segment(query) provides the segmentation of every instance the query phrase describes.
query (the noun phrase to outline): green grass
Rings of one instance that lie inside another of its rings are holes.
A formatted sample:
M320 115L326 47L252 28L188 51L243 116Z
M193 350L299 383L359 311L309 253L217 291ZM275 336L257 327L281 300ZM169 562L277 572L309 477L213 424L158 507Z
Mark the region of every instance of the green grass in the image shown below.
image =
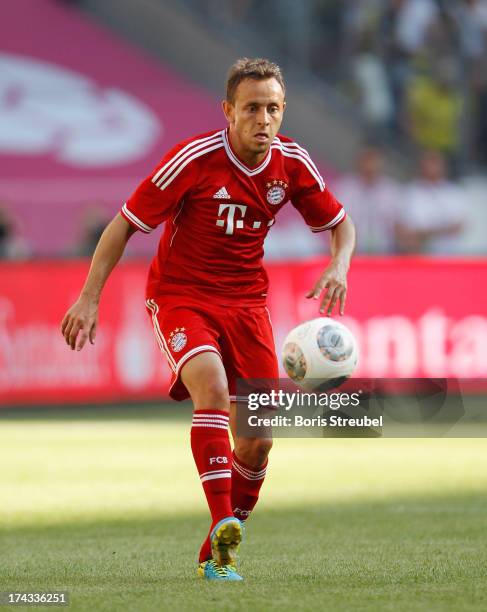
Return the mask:
M196 553L208 525L207 511L188 445L189 422L152 409L115 414L114 410L75 412L44 419L42 414L2 415L0 430L0 590L70 590L72 610L148 611L159 610L394 610L486 610L487 525L486 520L487 478L487 448L483 439L276 440L259 507L248 523L246 540L241 549L241 568L245 583L219 584L199 582L194 575Z

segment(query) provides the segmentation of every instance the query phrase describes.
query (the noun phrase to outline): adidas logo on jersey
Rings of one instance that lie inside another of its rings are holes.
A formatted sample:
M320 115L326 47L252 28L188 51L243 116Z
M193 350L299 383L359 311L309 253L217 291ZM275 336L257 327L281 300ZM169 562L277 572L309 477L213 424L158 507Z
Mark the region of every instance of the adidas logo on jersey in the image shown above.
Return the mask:
M213 198L216 199L230 199L231 197L224 186L223 186L214 194Z

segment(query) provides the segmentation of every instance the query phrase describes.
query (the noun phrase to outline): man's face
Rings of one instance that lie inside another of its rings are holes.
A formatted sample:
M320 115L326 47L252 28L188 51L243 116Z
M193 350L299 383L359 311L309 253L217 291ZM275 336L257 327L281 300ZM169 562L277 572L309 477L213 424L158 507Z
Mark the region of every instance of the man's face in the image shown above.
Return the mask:
M270 146L281 125L285 106L284 93L281 86L275 78L260 80L246 78L238 86L232 103L223 101L223 110L229 123L234 142L238 147L237 153L243 153L250 157L257 157L266 153Z

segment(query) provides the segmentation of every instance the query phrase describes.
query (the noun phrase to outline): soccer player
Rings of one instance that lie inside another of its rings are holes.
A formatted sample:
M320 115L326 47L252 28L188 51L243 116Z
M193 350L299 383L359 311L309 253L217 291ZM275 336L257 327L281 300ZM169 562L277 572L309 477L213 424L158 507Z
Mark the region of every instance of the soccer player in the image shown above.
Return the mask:
M242 580L235 567L237 549L242 538L243 525L255 506L265 477L272 440L238 437L235 425L236 378L277 379L278 373L272 330L266 303L268 280L262 264L264 239L280 209L290 200L313 232L331 230L331 261L306 297L320 299L320 312L330 315L337 302L343 315L347 288L347 275L356 239L353 224L327 187L306 150L289 138L278 135L285 108L285 86L279 66L265 59L238 59L229 72L223 110L229 127L188 139L174 147L140 185L104 231L97 246L86 282L76 303L68 310L61 324L62 334L72 350L81 350L88 339L94 344L98 317L98 305L104 283L121 256L131 235L137 230L148 234L165 221L165 229L149 272L146 304L158 343L173 372L170 396L178 401L190 397L194 405L191 433L191 448L211 514L210 530L200 550L198 575L216 580ZM229 420L234 440L233 453L228 434Z

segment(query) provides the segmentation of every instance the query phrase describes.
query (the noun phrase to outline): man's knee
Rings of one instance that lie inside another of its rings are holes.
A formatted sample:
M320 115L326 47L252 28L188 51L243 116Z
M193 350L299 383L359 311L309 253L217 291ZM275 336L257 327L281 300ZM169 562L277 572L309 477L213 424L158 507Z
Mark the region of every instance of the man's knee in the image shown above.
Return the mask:
M273 440L270 438L238 438L235 444L235 453L240 460L252 467L261 467L266 461L273 444Z
M201 406L201 408L228 410L230 404L228 387L226 379L216 376L208 380L202 380L192 396L195 403L195 408L198 409L197 406Z
M185 365L181 373L181 378L188 390L193 401L195 409L212 409L228 411L230 403L227 379L220 357L213 353L205 353L197 356Z

